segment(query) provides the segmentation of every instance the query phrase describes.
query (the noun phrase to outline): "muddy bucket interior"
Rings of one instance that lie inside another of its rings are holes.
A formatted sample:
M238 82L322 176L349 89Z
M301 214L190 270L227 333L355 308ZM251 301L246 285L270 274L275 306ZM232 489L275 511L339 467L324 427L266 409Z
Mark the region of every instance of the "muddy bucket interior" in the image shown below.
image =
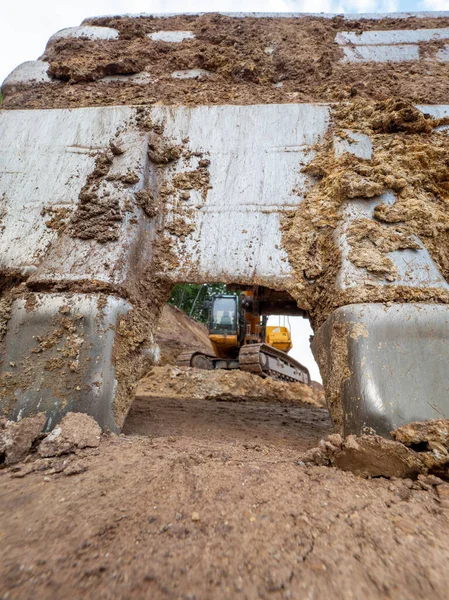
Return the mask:
M215 56L216 44L201 32L212 26L213 15L140 18L137 38L134 18L90 20L52 36L41 59L20 65L4 82L0 124L2 148L0 159L1 236L0 240L1 304L1 412L14 420L43 410L50 429L70 410L92 414L104 430L121 430L140 376L159 359L154 337L161 311L175 283L221 282L287 293L296 308L308 314L315 333L313 349L321 370L334 426L343 433L376 432L386 437L393 428L414 420L449 416L447 361L449 278L447 188L448 124L447 86L441 86L448 59L449 31L445 15L424 13L412 18L400 16L391 21L378 15L363 19L363 32L354 33L354 17L289 17L287 34L271 45L282 17L278 15L225 15L218 18L224 38L239 24L248 34L248 47L226 46L229 71L213 59L192 69L172 70L180 56ZM321 83L302 65L312 46L330 65L318 65ZM111 60L117 50L137 67L133 73ZM260 57L252 66L242 68L249 54ZM299 62L284 60L293 45ZM66 49L76 40L76 58Z

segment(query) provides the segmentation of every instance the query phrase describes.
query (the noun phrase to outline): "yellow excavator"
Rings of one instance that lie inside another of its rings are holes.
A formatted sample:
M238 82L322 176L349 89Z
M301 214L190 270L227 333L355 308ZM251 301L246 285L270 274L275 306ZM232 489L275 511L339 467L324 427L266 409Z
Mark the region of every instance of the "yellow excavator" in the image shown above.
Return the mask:
M271 300L263 302L265 288L257 288L253 290L245 290L238 294L216 294L204 305L209 311L208 327L210 339L215 355L209 355L200 351L184 352L177 359L178 366L205 369L238 369L279 380L299 382L311 385L309 370L287 354L292 348L290 332L285 326L267 326L268 316L262 312L277 310L282 305ZM286 314L305 314L293 305Z

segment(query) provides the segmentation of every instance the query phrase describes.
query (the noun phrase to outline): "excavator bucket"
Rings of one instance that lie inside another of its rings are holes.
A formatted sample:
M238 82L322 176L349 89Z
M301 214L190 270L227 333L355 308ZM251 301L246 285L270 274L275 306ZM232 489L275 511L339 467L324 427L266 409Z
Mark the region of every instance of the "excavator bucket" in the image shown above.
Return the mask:
M45 410L49 429L69 410L92 414L104 429L120 430L132 400L134 387L146 367L157 360L158 350L153 341L159 315L174 283L224 282L279 290L309 314L314 331L313 349L321 370L334 425L346 434L373 431L386 436L395 427L414 420L449 417L449 262L448 245L449 217L447 185L449 103L447 81L449 66L449 15L441 12L397 15L221 15L97 17L53 35L41 59L22 64L4 81L0 126L2 149L0 156L0 262L1 412L13 420Z

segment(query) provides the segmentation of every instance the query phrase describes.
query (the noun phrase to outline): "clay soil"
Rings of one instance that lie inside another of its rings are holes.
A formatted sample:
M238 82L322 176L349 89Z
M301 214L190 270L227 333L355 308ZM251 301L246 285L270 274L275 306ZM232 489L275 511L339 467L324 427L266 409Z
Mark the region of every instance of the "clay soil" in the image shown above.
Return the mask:
M161 350L161 358L160 363L163 365L175 365L177 357L183 352L198 350L209 354L213 354L213 349L209 341L207 328L203 325L190 319L183 311L174 306L166 305L163 310L155 332L155 339Z
M198 17L181 15L169 18L133 18L119 17L87 19L84 24L116 28L121 33L118 40L64 39L49 43L42 58L50 63L49 72L55 83L38 85L4 94L3 108L54 108L109 105L149 105L159 102L178 105L245 104L305 102L336 102L359 97L381 100L391 97L400 97L415 103L445 103L447 99L447 80L449 64L433 59L441 44L431 43L421 45L426 59L415 63L367 64L342 62L343 50L334 40L338 31L354 31L358 33L369 30L443 28L448 26L448 18L418 18L347 21L340 17L329 19L307 17L299 18L233 18L215 14L206 14ZM146 34L160 30L192 31L196 37L176 44L150 40ZM201 68L207 75L191 79L173 79L172 72ZM128 76L145 72L148 83L135 84ZM120 78L115 81L102 79L111 76Z
M121 436L104 434L99 447L76 450L75 454L49 459L29 455L25 461L0 470L0 599L80 598L93 599L136 598L198 600L221 599L310 599L447 598L449 485L437 477L420 475L414 479L384 478L366 479L336 468L309 464L305 458L333 431L327 410L316 405L316 394L304 394L303 386L286 389L287 383L264 382L254 375L230 373L208 378L208 373L174 367L169 364L187 341L200 347L208 342L202 327L172 308L165 308L157 333L166 365L156 368L140 384Z
M315 445L332 430L325 409L280 403L228 402L147 398L142 393L133 405L121 436L105 435L98 449L79 451L78 465L82 465L71 476L44 470L26 474L22 464L0 471L0 598L131 598L166 599L261 598L447 598L447 547L449 503L443 498L447 483L436 487L422 479L363 479L335 468L308 466L298 461L303 451Z

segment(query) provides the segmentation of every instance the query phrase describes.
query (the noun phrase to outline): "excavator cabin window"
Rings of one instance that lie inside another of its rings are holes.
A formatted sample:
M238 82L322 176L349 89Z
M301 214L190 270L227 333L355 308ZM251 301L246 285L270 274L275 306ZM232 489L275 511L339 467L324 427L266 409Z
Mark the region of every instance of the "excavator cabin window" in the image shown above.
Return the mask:
M212 302L211 313L210 332L213 333L229 335L233 335L237 334L237 316L238 312L237 301L237 296L222 296L220 297L215 297Z

